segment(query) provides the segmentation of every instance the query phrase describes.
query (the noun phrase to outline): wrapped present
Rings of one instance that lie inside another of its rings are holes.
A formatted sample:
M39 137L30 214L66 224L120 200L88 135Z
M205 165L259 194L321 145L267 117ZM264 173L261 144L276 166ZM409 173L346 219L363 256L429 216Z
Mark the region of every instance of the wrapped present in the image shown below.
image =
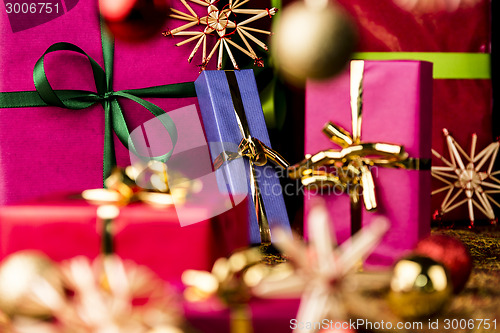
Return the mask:
M0 114L0 139L3 144L0 150L0 204L19 202L54 192L72 192L100 186L115 162L122 166L130 164L127 148L131 131L152 118L183 106L197 103L195 97L193 82L199 74L195 64L186 62L190 49L176 47L160 35L138 43L129 43L118 40L114 44L99 23L98 1L72 1L70 5L60 5L56 16L54 6L50 7L53 13L9 14L5 11L0 12L1 45ZM159 156L167 155L173 148L176 137L171 121L166 118L165 123L170 133ZM174 7L182 7L182 3L172 3Z
M230 309L221 307L214 302L193 303L187 302L184 303L184 312L188 323L194 328L205 333L229 333L252 332L290 332L292 328L299 327L299 323L295 320L299 305L299 299L286 299L264 300L255 299L247 305L237 309L230 310ZM325 326L329 325L325 319Z
M336 168L337 175L317 174L325 183L333 182L334 186L329 193L323 195L333 223L337 239L340 244L362 226L369 224L378 214L389 218L391 226L381 243L367 260L367 266L389 266L406 251L411 250L419 240L430 232L430 177L432 94L432 63L413 61L353 61L351 71L325 82L308 82L306 90L305 141L305 153L311 154L299 168L315 169L313 165ZM317 195L311 191L305 194L305 217L311 208L310 196ZM345 184L342 177L348 177L350 173L354 174L354 181ZM335 149L335 143L341 145L342 150ZM323 130L330 136L324 136ZM305 176L311 177L310 171ZM342 193L348 191L349 195Z
M180 280L182 272L187 269L209 270L217 258L228 255L234 250L248 245L248 236L244 227L234 221L243 222L247 207L245 200L240 205L215 216L210 213L210 205L206 202L202 205L186 203L192 219L199 222L182 227L174 206L160 209L141 203L132 204L121 209L120 213L111 224L115 253L124 259L128 259L150 268L163 279L175 282ZM29 249L41 250L54 260L59 261L81 255L94 258L101 252L101 242L104 238L102 233L104 220L97 218L96 212L98 208L82 199L69 196L59 196L42 199L27 203L0 207L0 257L22 250ZM226 198L214 190L211 197L212 205L220 205Z
M478 137L478 147L486 147L492 140L492 106L491 59L491 0L461 1L448 2L444 1L411 1L385 0L378 1L364 0L339 0L338 2L348 11L357 23L360 37L356 59L375 60L406 59L425 60L433 62L434 70L432 148L440 152L447 150L442 134L442 129L447 128L459 142L468 143L473 133L481 133ZM451 220L468 220L467 208L462 207L442 217ZM437 211L445 195L432 197L432 212ZM412 9L398 6L398 2L406 5L416 7ZM443 8L444 3L453 4L456 8ZM439 188L439 183L433 181L433 188ZM434 163L439 164L438 160L433 158Z
M239 71L204 71L195 83L206 135L209 145L211 155L219 181L219 187L223 190L227 189L231 194L246 194L253 204L249 206L248 217L251 243L270 243L272 239L272 229L279 227L289 232L290 228L279 179L275 169L266 162L270 160L284 168L287 164L282 157L270 148L270 142L255 80L252 69Z
M471 4L466 4L455 10L426 11L408 10L397 5L397 1L389 0L374 2L367 0L345 1L339 1L351 14L358 24L360 39L358 57L368 59L419 59L433 61L435 75L433 105L434 109L433 120L433 148L441 151L445 144L441 134L442 128L448 128L454 133L461 133L465 142L473 132L484 133L491 133L491 88L489 58L491 39L491 2L487 0L478 0ZM480 145L484 146L490 142L490 138L484 138Z
M131 155L132 166L113 170L111 174L105 181L106 188L87 189L73 199L66 194L56 195L20 204L13 204L0 207L0 247L2 256L24 249L36 249L41 250L57 261L79 255L94 257L101 251L106 254L115 253L122 257L150 267L161 277L170 280L178 279L185 268L197 269L211 267L214 260L248 244L246 212L248 204L244 197L235 196L231 197L218 189L201 123L195 105L168 112L168 116L175 124L178 141L175 151L166 163L153 160L146 161ZM130 133L139 151L143 154L141 145L146 147L152 156L159 156L164 148L165 130L163 121L164 114L147 121L140 127Z

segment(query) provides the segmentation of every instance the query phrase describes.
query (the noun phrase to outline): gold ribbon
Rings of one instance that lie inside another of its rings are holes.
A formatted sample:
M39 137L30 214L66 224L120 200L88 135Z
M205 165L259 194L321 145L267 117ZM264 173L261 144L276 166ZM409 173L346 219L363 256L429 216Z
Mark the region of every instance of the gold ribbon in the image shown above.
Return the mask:
M182 275L181 279L186 288L184 292L185 299L190 302L195 302L206 301L212 298L216 299L229 308L230 312L229 319L230 333L253 333L252 318L252 314L248 302L252 297L251 288L259 282L261 278L272 271L262 263L263 256L258 248L249 248L234 253L228 258L223 257L216 260L214 264L211 272L194 270L186 270Z
M99 205L111 204L119 207L127 205L131 203L140 201L155 206L164 207L174 203L172 191L168 184L167 167L165 163L154 161L150 161L146 166L140 165L129 166L124 169L115 168L105 182L106 189L93 189L82 191L82 197L91 203ZM140 183L143 187L139 186Z
M287 169L289 177L293 179L301 179L302 184L307 188L324 188L332 187L339 188L350 195L351 205L351 220L352 224L351 233L357 232L361 227L360 195L362 194L364 206L367 211L375 211L377 207L375 188L371 167L376 166L393 168L414 169L430 169L430 159L422 159L410 158L402 145L373 142L361 142L361 132L363 101L363 83L364 61L352 61L350 85L352 124L352 134L343 128L330 122L325 125L323 132L330 140L340 146L341 150L332 149L319 152L313 155L309 155L302 161L292 166ZM329 172L328 167L335 167L335 172Z
M177 202L183 202L187 195L193 189L188 187L172 189L168 186L167 167L165 163L155 161L151 161L146 165L138 164L121 169L117 168L113 170L111 174L105 181L106 189L93 189L82 191L82 197L90 203L98 205L97 214L98 219L102 221L102 252L107 255L114 253L113 230L113 220L117 218L120 212L120 208L134 202L143 202L152 206L162 208L167 207ZM183 178L179 177L182 184L190 184L187 186L197 186ZM144 188L137 184L141 184Z
M244 157L248 158L250 169L249 175L250 179L252 200L254 204L261 237L261 244L266 245L271 244L271 232L264 205L262 195L256 177L255 166L264 166L269 160L275 164L285 169L289 166L289 163L278 153L257 139L251 136L249 127L242 102L241 94L240 94L236 77L233 71L225 71L230 91L238 126L242 135L242 139L238 147L238 152L225 151L219 154L214 161L214 167L217 171L224 163L239 158Z
M185 299L189 302L201 302L215 299L229 309L229 324L231 333L253 333L252 312L248 303L255 296L254 288L263 281L275 281L283 279L288 276L295 274L293 267L288 263L284 263L285 259L281 256L265 254L261 249L254 247L236 251L227 258L223 257L216 260L211 271L187 270L182 273L181 280L186 287L183 293Z

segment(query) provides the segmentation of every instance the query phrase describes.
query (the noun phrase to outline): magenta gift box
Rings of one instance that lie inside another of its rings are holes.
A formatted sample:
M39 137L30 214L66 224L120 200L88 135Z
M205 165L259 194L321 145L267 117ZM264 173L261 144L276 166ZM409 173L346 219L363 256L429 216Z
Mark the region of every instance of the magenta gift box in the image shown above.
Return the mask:
M102 168L104 129L104 118L102 105L97 104L84 110L71 110L53 107L0 108L0 205L27 200L54 192L73 192L102 186ZM103 59L97 0L80 1L67 0L58 7L60 13L47 16L47 22L33 15L13 14L8 15L4 9L0 11L0 92L25 91L34 91L33 70L35 63L52 44L63 41L77 45L103 67ZM114 91L193 81L198 77L197 56L190 65L187 60L192 50L190 46L176 47L171 39L159 35L140 43L132 43L116 40L115 45L113 84ZM86 58L73 52L59 52L46 56L45 69L51 86L56 89L96 90L91 69ZM130 101L120 100L130 131L153 117L147 110ZM167 112L191 104L197 104L196 98L174 99L148 99ZM118 165L130 165L128 150L114 137ZM32 28L15 20L33 20ZM172 1L174 7L183 8L182 3ZM207 8L196 6L200 13L204 14Z
M416 61L365 61L363 79L363 105L361 135L361 142L380 142L402 145L411 158L431 159L432 80L432 63ZM380 244L366 262L367 267L386 267L392 265L395 260L414 247L418 241L430 233L430 170L406 170L377 167L372 169L378 208L376 212L368 212L362 207L362 223L367 226L378 214L387 217L391 223L391 227ZM305 135L305 154L314 154L322 150L338 148L321 132L326 122L331 121L352 133L350 101L350 72L345 72L339 76L326 82L307 82L306 94ZM344 242L351 235L350 200L348 195L332 193L324 196L338 242ZM305 224L311 205L310 197L315 194L306 192L305 207Z
M296 317L300 301L299 299L255 299L249 302L247 311L248 317L241 320L247 320L246 327L250 326L255 333L264 333L268 332L279 333L289 333L292 328L293 321ZM240 333L241 331L231 327L231 311L212 301L194 303L184 302L184 311L186 319L191 326L200 332L207 333Z
M178 283L184 269L211 270L216 259L230 255L235 250L246 247L248 243L247 227L240 227L246 216L247 201L243 200L239 205L223 213L208 219L207 205L192 205L189 209L192 219L198 218L200 222L181 227L175 208L158 209L142 204L135 204L122 208L119 216L113 223L115 252L119 256L150 268L163 279ZM0 207L0 260L6 256L17 251L29 249L40 250L56 261L60 261L81 255L93 258L100 254L102 221L97 220L96 212L97 207L86 203L84 200L61 195L37 200L33 202ZM224 200L214 191L213 200L218 201Z

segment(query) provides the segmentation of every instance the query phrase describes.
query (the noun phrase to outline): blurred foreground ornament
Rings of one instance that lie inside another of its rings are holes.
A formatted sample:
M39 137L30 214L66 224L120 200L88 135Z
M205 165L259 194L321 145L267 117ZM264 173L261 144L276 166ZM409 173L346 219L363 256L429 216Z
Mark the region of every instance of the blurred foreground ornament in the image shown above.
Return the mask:
M327 329L323 329L318 332L320 333L353 333L357 332L353 329L347 328L331 328ZM334 327L334 324L333 325Z
M473 134L470 154L466 153L450 134L447 129L442 129L446 138L450 159L450 161L436 151L432 150L433 155L440 159L447 166L432 166L432 176L437 179L445 183L446 185L432 192L432 195L445 191L447 191L438 214L443 215L464 204L467 204L469 213L470 227L473 227L475 218L474 211L474 206L489 219L492 223L496 223L495 215L490 202L500 207L500 204L493 199L491 194L500 193L500 180L494 176L500 174L500 170L493 171L493 169L500 145L499 141L490 144L476 155L476 149L477 135ZM480 172L484 165L486 170ZM461 195L466 197L460 201Z
M66 287L74 293L70 305L75 312L67 318L67 322L73 322L73 328L81 328L81 332L87 332L91 327L94 331L103 332L183 332L178 328L182 323L182 316L179 301L168 285L157 277L147 268L128 261L123 261L118 256L113 255L109 256L101 256L92 262L88 259L83 257L78 257L62 263L61 270L66 282ZM61 312L56 311L56 316Z
M306 0L292 3L285 8L279 19L273 27L275 34L271 41L271 53L280 72L287 81L298 86L302 86L308 78L313 79L326 79L335 75L345 68L357 43L357 35L354 24L343 10L338 6L327 0Z
M236 252L228 258L219 258L214 264L211 272L191 270L186 270L182 276L182 281L187 287L184 294L188 301L203 301L215 296L219 300L229 307L245 304L251 297L250 287L253 285L252 280L252 274L248 275L248 270L254 266L260 264L262 257L259 249L255 248L251 248L246 250Z
M163 36L170 37L184 36L189 37L183 41L176 44L176 46L181 46L190 42L197 41L192 52L187 60L191 62L201 45L202 49L202 59L200 71L204 70L218 48L218 54L217 69L222 69L222 60L225 49L233 65L234 69L239 69L231 50L231 46L242 52L254 60L254 65L260 67L264 66L262 58L259 58L251 46L249 40L263 49L267 51L268 47L262 41L255 37L253 33L257 33L267 35L271 35L270 31L263 30L249 27L248 24L265 17L272 17L279 10L275 8L267 9L245 9L239 8L251 0L229 0L228 4L220 8L221 4L216 0L180 0L183 4L188 12L172 9L171 17L177 19L190 22L171 30L169 29L163 32ZM207 7L207 16L199 17L189 4L188 1ZM210 52L207 49L207 38L211 35L217 36L218 40ZM237 33L245 45L241 47L230 38ZM186 30L192 27L201 25L204 30ZM250 15L245 18L245 15Z
M269 272L269 268L260 263L263 258L259 249L255 248L248 249L236 252L228 258L219 258L214 264L211 272L192 270L186 270L182 275L182 281L186 287L184 293L185 299L191 302L206 301L211 299L224 306L228 306L231 312L230 318L231 332L235 332L248 333L253 332L251 321L251 313L247 303L252 298L251 288L255 283L261 279L263 272Z
M20 315L34 317L47 317L51 315L51 311L50 306L46 304L47 300L44 296L53 294L60 298L64 295L60 272L53 262L43 254L35 251L22 251L13 254L4 259L0 266L0 310L10 316L15 316Z
M453 294L453 286L445 267L432 259L422 256L414 255L399 260L394 267L393 276L391 282L391 289L388 296L388 301L391 308L394 312L403 318L408 319L416 319L430 316L439 312L444 309L451 299Z
M37 313L11 313L10 320L7 324L11 332L40 332L63 333L70 332L77 333L100 332L149 333L163 332L174 333L184 332L179 328L183 322L179 303L174 292L162 281L146 268L122 260L115 255L99 256L93 263L87 258L79 257L66 261L57 266L48 260L43 265L50 264L62 283L54 285L42 274L31 274L29 266L16 272L10 271L10 279L21 279L26 275L32 277L29 282L22 285L25 295L35 295L39 303L43 304L45 318L37 319ZM62 286L70 292L62 292ZM2 290L1 299L6 292ZM47 321L47 316L53 320Z
M119 39L131 42L140 42L154 36L161 31L170 11L169 0L99 0L100 13L109 29L114 36Z
M458 10L459 8L463 8L470 7L480 2L480 0L394 0L394 2L402 8L406 10L424 13L428 13L442 11L446 11L450 12Z
M262 297L281 297L288 298L301 295L301 301L296 322L307 323L321 322L324 318L343 321L347 318L347 313L344 303L351 295L343 295L344 291L353 287L350 283L351 273L357 269L362 260L366 259L382 238L389 227L389 222L382 217L375 220L341 245L336 247L336 240L332 237L331 222L325 207L318 203L311 211L308 224L309 232L309 244L290 238L286 233L276 232L277 246L289 257L290 261L295 268L295 272L282 279L272 275L268 278L265 278L253 288L254 295ZM318 328L303 328L299 327L297 332L316 332Z
M472 271L473 265L471 256L465 245L457 239L448 235L431 235L418 243L414 253L426 256L443 264L446 268L453 285L454 293L459 293L465 286Z

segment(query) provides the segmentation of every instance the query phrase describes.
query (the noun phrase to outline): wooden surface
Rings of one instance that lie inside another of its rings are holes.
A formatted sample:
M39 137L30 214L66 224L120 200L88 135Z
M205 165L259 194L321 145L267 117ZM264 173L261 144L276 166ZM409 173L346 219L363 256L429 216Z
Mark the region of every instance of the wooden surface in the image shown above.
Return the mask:
M362 272L348 278L350 280L358 280L356 283L362 292L343 292L344 304L352 320L362 319L374 325L383 321L386 329L362 329L358 326L358 332L397 332L405 333L416 332L429 333L433 332L486 333L493 333L500 332L500 227L496 226L482 227L472 230L466 228L454 229L433 228L432 234L444 234L452 236L462 241L470 251L474 263L474 267L465 289L458 294L453 296L449 304L443 311L432 317L426 317L419 320L411 320L405 321L394 314L390 309L386 300L389 287L391 271L376 273ZM264 261L271 265L286 261L280 254L275 255L267 255ZM395 329L399 323L414 325L414 329ZM430 323L438 323L438 327L430 327ZM387 330L387 323L391 322L392 328ZM486 327L484 319L489 322L490 328ZM496 319L496 330L493 324ZM461 330L460 326L468 326Z
M500 228L495 226L477 228L476 230L460 229L443 229L433 228L432 234L446 234L458 238L468 247L474 262L474 267L465 289L453 297L448 307L435 316L407 322L417 325L415 329L392 329L372 330L380 332L452 332L491 333L500 332ZM402 320L394 315L388 306L386 300L387 288L363 294L363 299L347 302L359 309L357 317L369 319L374 322L383 320L392 322L394 327ZM429 326L433 322L438 322L438 328ZM486 327L484 319L489 321L490 327ZM496 319L496 330L493 324Z

